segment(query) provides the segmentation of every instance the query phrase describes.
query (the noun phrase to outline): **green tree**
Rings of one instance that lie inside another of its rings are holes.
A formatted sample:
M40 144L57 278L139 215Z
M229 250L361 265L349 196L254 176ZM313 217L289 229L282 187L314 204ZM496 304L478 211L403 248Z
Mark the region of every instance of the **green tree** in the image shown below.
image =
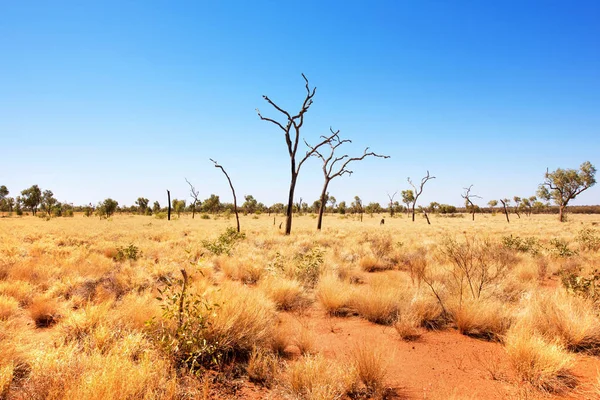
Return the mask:
M181 211L182 213L185 209L186 205L186 201L184 200L173 199L172 202L172 207L175 213L177 213L177 216L180 217Z
M156 214L160 212L161 210L160 203L157 201L156 200L153 204L153 213Z
M372 214L379 213L383 212L383 208L381 206L378 202L370 202L365 208L365 212L369 214Z
M143 215L145 215L147 211L149 203L149 199L141 197L137 199L135 203L136 204L138 208L138 212Z
M407 216L409 215L410 209L410 204L412 204L415 200L414 193L412 190L408 189L409 190L403 190L401 193L402 198L402 202L407 205L406 206Z
M559 208L559 221L564 223L564 212L569 202L582 192L593 186L596 182L595 177L596 169L588 160L580 166L579 170L571 169L558 169L552 172L546 172L544 181L539 187L537 196L547 201L552 200Z
M206 212L217 213L220 211L221 207L221 203L219 198L220 197L214 194L210 194L212 195L207 199L205 199L202 205L202 209Z
M253 214L257 211L258 205L258 203L256 199L251 195L248 195L244 196L245 201L242 206L243 209L246 214Z
M118 202L117 201L110 198L106 198L103 202L99 204L96 211L99 216L104 216L108 218L113 215L116 211L118 206Z
M343 201L338 204L337 211L341 214L345 214L347 209L346 203L347 202Z
M32 213L35 217L39 204L40 205L42 194L41 190L38 185L34 185L27 189L26 189L21 192L21 201L24 208L28 208Z
M6 186L2 185L1 187L0 185L0 211L6 211L9 209L7 199L9 192Z
M49 217L53 214L52 213L54 206L58 203L56 199L55 199L52 191L50 190L45 190L42 195L41 204L48 217Z

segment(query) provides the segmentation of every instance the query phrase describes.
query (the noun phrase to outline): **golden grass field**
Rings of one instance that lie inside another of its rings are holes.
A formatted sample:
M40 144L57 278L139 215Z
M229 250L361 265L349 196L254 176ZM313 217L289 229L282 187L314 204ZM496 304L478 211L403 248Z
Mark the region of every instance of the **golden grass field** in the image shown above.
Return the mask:
M476 399L600 398L600 316L594 288L576 293L563 288L561 275L589 277L600 265L600 215L570 215L567 223L559 223L556 215L513 216L508 225L503 214L458 218L431 216L432 226L420 217L413 223L405 216L387 218L384 226L378 225L382 216L365 216L363 221L326 214L322 233L315 230L316 220L311 214L294 218L292 236L283 236L278 228L283 216L246 216L240 217L244 238L233 241L230 254L214 255L214 241L236 222L232 219L183 216L170 222L149 216L118 215L108 220L83 217L44 219L31 216L0 218L0 399L180 399L205 398L333 399L344 398ZM509 235L529 240L525 249L506 246ZM190 277L180 313L182 268ZM586 242L581 239L581 230L589 229Z

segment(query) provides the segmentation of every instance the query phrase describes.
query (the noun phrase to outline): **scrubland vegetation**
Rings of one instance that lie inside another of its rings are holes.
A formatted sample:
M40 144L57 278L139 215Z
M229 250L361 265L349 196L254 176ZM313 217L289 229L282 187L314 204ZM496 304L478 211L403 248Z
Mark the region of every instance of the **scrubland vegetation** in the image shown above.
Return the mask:
M193 219L185 214L171 222L148 216L120 215L100 220L76 214L74 218L52 219L17 217L0 219L0 399L87 399L284 398L308 399L369 398L461 399L480 398L599 398L600 300L600 215L573 215L563 224L552 216L534 215L506 223L503 215L482 215L476 220L430 216L432 224L398 215L379 226L380 217L359 219L329 215L323 231L315 232L311 215L296 217L294 234L286 237L277 227L284 217L242 217L242 232L238 234L227 217Z

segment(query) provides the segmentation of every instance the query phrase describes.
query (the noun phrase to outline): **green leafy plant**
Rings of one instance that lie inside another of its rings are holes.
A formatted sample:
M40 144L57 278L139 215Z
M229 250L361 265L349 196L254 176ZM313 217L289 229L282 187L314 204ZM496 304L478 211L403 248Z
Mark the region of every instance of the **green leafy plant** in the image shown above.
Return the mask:
M557 257L570 257L578 254L578 252L574 250L569 249L567 241L562 239L557 238L553 238L549 242L551 246L549 250L551 254Z
M180 270L184 279L166 279L164 287L158 290L159 295L156 299L161 302L162 318L158 319L154 318L147 323L150 327L155 327L156 339L163 349L173 357L178 366L187 368L192 372L197 372L203 367L208 367L218 365L222 355L218 343L212 342L207 335L210 325L210 319L206 317L217 310L218 305L209 303L203 295L189 290L189 277L185 269Z
M596 269L588 277L579 275L582 271L565 271L561 272L561 280L564 287L569 291L577 295L588 298L597 303L600 299L600 271Z
M313 248L311 251L305 254L299 254L295 256L296 266L296 278L309 287L314 287L319 279L322 263L323 265L323 251L319 248Z
M121 261L129 259L130 260L137 260L141 256L141 252L138 247L133 244L128 245L130 246L124 247L117 247L117 253L114 257L116 261Z
M204 240L202 241L202 245L209 251L214 255L218 255L225 254L230 255L233 248L238 241L242 240L246 237L244 233L238 233L235 228L230 227L214 241Z
M504 236L502 239L502 243L505 248L509 248L517 251L525 253L529 253L533 255L538 255L542 249L542 247L538 239L533 237L522 238L518 236L509 235L511 236Z
M589 228L585 228L578 232L577 240L579 243L582 250L592 251L596 251L600 250L600 236L598 236L598 232L596 230Z

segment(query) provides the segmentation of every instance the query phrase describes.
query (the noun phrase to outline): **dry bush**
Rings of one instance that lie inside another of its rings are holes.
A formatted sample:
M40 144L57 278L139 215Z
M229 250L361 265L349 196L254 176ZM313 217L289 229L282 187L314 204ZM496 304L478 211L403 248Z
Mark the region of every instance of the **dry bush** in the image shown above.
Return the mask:
M274 328L271 336L269 346L276 354L280 355L284 355L286 350L288 346L292 344L294 339L294 331L291 325L279 322Z
M350 304L354 289L350 284L340 281L333 275L326 275L321 278L317 288L317 297L319 301L326 310L328 314L339 316L347 315L350 311Z
M372 398L382 398L385 393L385 381L387 374L387 366L384 355L387 350L373 346L372 344L362 343L355 347L351 353L352 361L351 361L358 379L365 387L368 395Z
M287 311L304 309L311 305L311 301L308 297L302 284L295 280L286 278L273 276L262 280L260 283L259 288L276 304L278 309Z
M24 306L30 303L34 293L34 288L29 282L23 281L0 281L0 295L10 296L11 297L18 301L19 305Z
M488 299L480 299L478 300L469 300L450 308L450 313L460 333L465 335L499 341L509 328L511 323L511 317L504 304L494 300Z
M60 306L57 299L44 296L39 296L34 298L28 308L29 313L31 318L34 320L36 327L41 328L50 326L58 322L60 315Z
M366 255L361 258L359 264L361 269L366 272L374 272L388 270L394 268L391 264L382 259L375 256L370 255Z
M575 379L571 369L574 363L574 359L560 343L553 343L524 329L511 329L505 339L505 346L511 366L522 381L527 382L537 389L545 392L558 393L566 391L575 386Z
M274 382L279 365L279 361L275 354L264 349L255 347L250 355L246 369L250 381L258 383L270 388Z
M8 319L18 311L19 305L17 301L11 297L6 296L4 295L0 295L0 320Z
M208 342L217 344L220 349L225 352L242 353L249 354L253 347L267 345L272 336L273 328L276 322L275 305L258 292L239 284L229 283L221 286L218 290L214 290L206 295L210 303L220 305L208 315L210 323L206 333Z
M414 251L404 254L401 259L400 263L402 269L408 271L410 276L413 283L421 284L422 277L423 277L428 263L426 250L423 248L419 248Z
M418 321L418 325L428 329L438 329L444 326L447 322L447 316L439 303L435 297L426 293L421 290L416 293L410 302L409 311L411 317Z
M421 326L421 321L411 313L400 315L398 319L394 322L394 327L397 332L402 340L407 341L413 341L418 339L421 337L423 329Z
M263 266L254 260L250 260L234 258L226 255L222 255L214 259L215 268L222 270L226 277L232 280L248 284L253 284L259 281L265 270Z
M37 355L32 363L30 375L22 390L27 399L59 399L68 398L88 400L115 398L175 398L176 382L170 367L160 358L159 354L148 349L142 352L137 352L136 359L124 355L129 353L121 344L103 353L97 352L83 353L75 346L69 345L48 349Z
M289 364L284 379L284 383L288 391L294 398L306 400L321 400L340 399L345 394L350 391L354 384L354 378L350 372L320 355L314 356L305 356L297 362Z
M571 295L562 291L551 294L539 293L532 295L525 305L524 309L516 322L519 327L540 335L551 341L557 341L569 351L588 351L596 354L600 348L600 319L593 304L589 300Z
M302 325L296 335L294 341L294 343L298 348L301 354L311 354L316 353L316 338L314 332L306 326Z
M370 321L378 324L389 325L396 319L399 312L406 302L406 292L400 288L394 287L375 287L370 285L362 287L356 289L353 296L350 301L351 308L357 312L362 317Z

